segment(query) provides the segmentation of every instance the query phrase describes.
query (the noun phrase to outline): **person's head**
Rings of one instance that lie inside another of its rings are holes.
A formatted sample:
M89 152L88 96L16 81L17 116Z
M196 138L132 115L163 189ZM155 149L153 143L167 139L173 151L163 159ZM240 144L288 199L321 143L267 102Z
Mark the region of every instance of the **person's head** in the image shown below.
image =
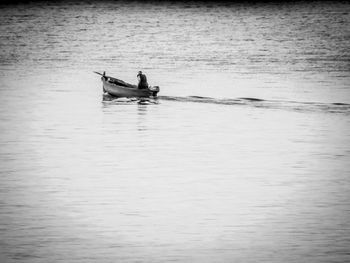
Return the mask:
M137 72L140 74L142 74L142 71Z

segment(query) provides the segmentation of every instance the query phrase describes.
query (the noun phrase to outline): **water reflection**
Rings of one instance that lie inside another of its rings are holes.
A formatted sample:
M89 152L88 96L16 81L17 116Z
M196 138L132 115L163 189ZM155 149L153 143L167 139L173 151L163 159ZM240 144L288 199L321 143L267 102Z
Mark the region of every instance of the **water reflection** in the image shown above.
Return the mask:
M147 113L148 106L146 105L138 104L137 107L137 113L139 117L145 116Z
M137 130L140 131L147 131L147 119L148 105L138 104L137 107Z

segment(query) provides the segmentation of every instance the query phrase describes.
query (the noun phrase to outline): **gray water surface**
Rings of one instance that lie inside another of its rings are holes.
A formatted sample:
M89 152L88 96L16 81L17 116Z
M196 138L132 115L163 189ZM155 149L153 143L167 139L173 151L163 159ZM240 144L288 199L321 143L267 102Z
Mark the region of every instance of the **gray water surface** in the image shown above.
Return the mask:
M350 262L350 162L349 18L350 6L344 2L277 4L232 4L109 2L83 2L10 5L0 7L0 244L1 262L326 262ZM92 71L103 72L135 84L138 69L145 72L151 85L160 85L159 98L145 105L135 101L120 101L103 94L100 77Z

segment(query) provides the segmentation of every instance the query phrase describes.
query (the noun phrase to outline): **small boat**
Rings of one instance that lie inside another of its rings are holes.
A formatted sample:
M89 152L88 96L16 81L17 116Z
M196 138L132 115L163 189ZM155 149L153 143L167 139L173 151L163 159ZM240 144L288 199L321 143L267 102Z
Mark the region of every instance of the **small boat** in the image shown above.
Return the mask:
M158 92L160 90L158 86L154 86L143 89L138 89L137 85L130 84L116 78L105 75L105 71L103 74L98 72L93 72L102 76L101 78L103 85L103 91L113 96L120 97L156 97Z

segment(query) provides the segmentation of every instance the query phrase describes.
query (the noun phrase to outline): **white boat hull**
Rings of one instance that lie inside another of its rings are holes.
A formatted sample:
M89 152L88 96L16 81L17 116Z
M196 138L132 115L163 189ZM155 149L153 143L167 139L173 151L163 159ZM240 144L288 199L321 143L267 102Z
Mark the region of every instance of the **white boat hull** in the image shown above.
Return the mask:
M159 87L153 87L145 89L138 89L136 85L133 85L133 87L127 87L118 85L114 83L109 82L106 78L102 77L103 87L103 91L108 93L113 96L120 97L155 97L159 91Z

